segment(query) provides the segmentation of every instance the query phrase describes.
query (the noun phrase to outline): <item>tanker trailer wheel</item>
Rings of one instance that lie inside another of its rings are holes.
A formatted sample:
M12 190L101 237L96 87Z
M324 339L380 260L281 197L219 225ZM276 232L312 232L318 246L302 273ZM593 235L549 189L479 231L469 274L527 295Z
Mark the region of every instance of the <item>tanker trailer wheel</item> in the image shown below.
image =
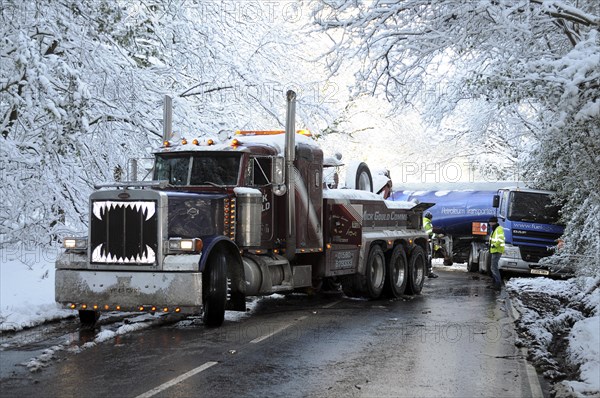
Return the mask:
M386 265L384 253L379 245L373 245L371 248L367 259L363 287L363 291L367 297L375 299L380 297L384 287L386 276Z
M480 269L479 268L478 256L474 255L478 252L477 251L474 244L472 244L470 249L469 252L467 262L467 268L468 272L476 272Z
M491 256L489 250L481 250L479 256L479 271L480 273L490 275L491 273Z
M388 297L393 297L397 298L402 296L404 293L406 288L408 276L408 265L406 256L403 245L397 245L392 251L390 257L386 256L386 261L387 273L384 288L384 294Z
M100 316L100 312L92 310L79 310L78 313L81 325L90 327L95 325Z
M416 246L412 251L408 263L408 282L406 288L407 294L420 294L424 283L426 272L426 258L425 253L420 246Z
M204 304L203 318L204 324L209 327L216 327L221 326L224 320L225 308L227 296L227 270L225 253L218 251L210 255L203 278L203 306Z

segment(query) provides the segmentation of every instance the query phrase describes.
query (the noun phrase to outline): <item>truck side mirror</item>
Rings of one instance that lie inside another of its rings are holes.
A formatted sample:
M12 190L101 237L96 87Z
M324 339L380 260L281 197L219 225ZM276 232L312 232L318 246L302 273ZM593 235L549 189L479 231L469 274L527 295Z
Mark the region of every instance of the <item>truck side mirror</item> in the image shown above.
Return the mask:
M285 183L284 162L284 157L274 157L272 164L272 181L273 185L281 185Z
M278 196L281 196L285 194L287 190L285 184L285 162L283 157L274 157L272 164L272 174L273 193Z
M245 180L247 185L254 185L253 177L254 177L253 171L254 169L254 164L255 160L256 159L253 158L249 159L245 174Z
M498 195L494 195L493 198L493 202L492 206L495 208L499 208L500 200L500 196Z

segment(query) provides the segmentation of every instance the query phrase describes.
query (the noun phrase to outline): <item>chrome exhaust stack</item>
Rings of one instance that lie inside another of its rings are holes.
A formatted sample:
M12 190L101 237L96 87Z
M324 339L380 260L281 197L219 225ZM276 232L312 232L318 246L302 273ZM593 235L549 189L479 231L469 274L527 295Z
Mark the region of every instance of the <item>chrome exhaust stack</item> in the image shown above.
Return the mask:
M166 94L164 98L163 119L163 142L169 140L172 136L172 98Z
M294 172L295 150L295 121L296 93L290 89L286 94L287 100L286 122L285 135L285 150L284 155L285 159L286 171L287 202L286 211L287 230L286 231L286 247L285 256L289 261L295 257L296 247L296 232L295 201L295 181Z

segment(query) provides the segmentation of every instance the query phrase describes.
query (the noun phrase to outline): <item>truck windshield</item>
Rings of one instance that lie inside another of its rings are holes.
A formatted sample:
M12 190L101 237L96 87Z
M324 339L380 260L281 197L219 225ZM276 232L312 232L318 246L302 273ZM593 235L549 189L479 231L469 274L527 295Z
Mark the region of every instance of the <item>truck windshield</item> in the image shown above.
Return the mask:
M156 161L154 175L154 180L166 180L172 185L209 185L232 186L237 185L240 166L241 155L237 153L223 153L201 152L203 153L185 154L172 153L156 155Z
M553 224L558 223L559 217L559 207L553 204L549 194L525 192L512 192L510 198L508 213L508 218L513 221L519 221Z

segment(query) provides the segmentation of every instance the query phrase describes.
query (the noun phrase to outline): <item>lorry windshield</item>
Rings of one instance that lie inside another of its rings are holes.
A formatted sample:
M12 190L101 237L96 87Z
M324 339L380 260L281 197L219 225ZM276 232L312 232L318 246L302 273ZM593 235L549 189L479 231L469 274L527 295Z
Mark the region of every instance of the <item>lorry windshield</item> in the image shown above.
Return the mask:
M192 154L174 153L156 155L156 161L154 175L154 180L166 180L172 185L209 185L232 186L237 185L240 166L241 154L237 153L226 153L200 152Z
M559 207L554 204L548 194L525 192L511 192L508 211L508 218L513 221L535 222L538 223L557 224L559 220Z

